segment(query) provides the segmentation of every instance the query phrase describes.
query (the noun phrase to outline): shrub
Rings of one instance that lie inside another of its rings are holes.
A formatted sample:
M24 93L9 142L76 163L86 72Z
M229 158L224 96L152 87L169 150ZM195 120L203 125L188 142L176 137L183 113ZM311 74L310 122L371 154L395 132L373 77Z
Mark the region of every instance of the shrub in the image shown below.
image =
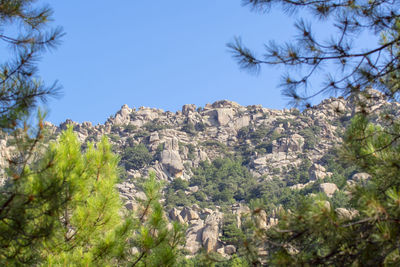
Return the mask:
M144 129L149 132L159 131L168 128L166 127L168 126L160 124L156 118L155 120L145 123L143 126Z
M188 122L186 123L182 126L181 131L185 132L192 135L196 134L196 132L195 125L193 124L194 123Z
M318 144L320 140L318 136L317 138L317 134L319 133L319 128L305 128L300 131L299 134L304 137L304 149L311 150L309 149L314 149L317 144Z
M121 160L121 164L124 165L127 170L131 169L135 169L137 170L142 168L146 166L151 162L153 157L146 147L146 146L142 144L138 144L137 146L131 147L126 148L124 152L123 153Z
M206 126L205 125L203 122L197 122L195 125L195 130L198 131L204 131Z
M113 142L115 143L119 141L120 139L121 138L117 135L113 134L108 134L109 139Z
M136 130L137 128L137 126L130 124L126 125L123 126L125 132L132 132Z

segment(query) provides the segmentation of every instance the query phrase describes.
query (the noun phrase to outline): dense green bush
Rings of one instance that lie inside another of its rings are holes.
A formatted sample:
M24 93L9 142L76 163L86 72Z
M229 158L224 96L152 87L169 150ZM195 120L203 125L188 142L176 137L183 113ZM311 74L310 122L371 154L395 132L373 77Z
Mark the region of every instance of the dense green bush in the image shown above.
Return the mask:
M134 134L134 138L136 139L148 137L150 134L150 132L146 130L142 129L141 130Z
M122 126L125 132L132 132L136 130L137 128L137 126L130 124L126 124L128 125L124 125Z
M253 202L256 200L260 200L259 203L263 203L261 205L267 212L267 213L280 206L286 209L291 209L297 205L298 198L302 197L305 193L302 191L294 190L290 189L285 181L278 178L274 178L271 180L264 181L250 188L250 192L249 199Z
M115 124L111 126L111 131L114 132L119 132L122 127L121 125Z
M318 136L320 129L318 126L316 126L309 128L305 128L300 131L299 134L304 137L304 149L308 150L313 149L314 149L317 144L319 143L320 139Z
M308 158L304 158L300 164L297 168L292 167L288 172L285 178L286 181L288 186L289 186L301 183L302 184L309 182L309 175L308 171L312 164L310 160Z
M244 127L242 127L242 128L238 130L237 135L238 138L241 139L246 139L248 136L250 131L250 127L248 126Z
M235 245L237 247L242 246L242 242L244 238L244 234L239 227L238 228L236 215L235 215L231 213L226 213L228 214L224 214L222 228L222 235L221 240L226 243L229 244Z
M138 144L138 145L131 147L126 148L123 152L121 159L121 163L127 170L131 169L135 169L137 170L142 168L146 166L152 161L153 157L151 153L148 150L145 145L141 144Z
M189 182L180 178L177 178L173 180L170 184L173 190L174 189L175 191L182 190L186 190L188 188Z
M192 135L195 135L196 133L195 125L194 124L190 122L186 122L181 128L181 131L185 132Z
M270 153L272 152L272 143L270 142L263 142L259 143L255 148L255 152L256 151L261 154Z
M195 125L195 130L198 131L204 131L206 127L206 125L202 122L197 122Z
M327 171L334 174L330 177L325 178L325 181L334 183L341 189L346 186L346 181L351 178L352 175L357 172L357 167L350 164L341 157L339 149L332 149L325 154L321 159L322 164L326 167Z
M119 141L120 139L120 137L118 135L114 134L108 134L109 139L113 142L115 143Z
M142 126L146 131L150 132L159 131L168 128L166 125L162 125L157 119L153 119L155 120L146 123Z
M210 163L206 161L201 163L199 167L193 170L194 175L189 182L189 186L198 186L199 188L198 192L188 195L182 194L181 198L192 199L203 206L209 206L220 205L225 206L241 200L248 200L249 198L250 187L256 185L256 180L242 164L241 159L234 159L226 158L224 159L217 159ZM175 183L172 183L167 186L165 195L167 204L174 206L177 202L182 203L187 201L177 198L176 195L184 189L177 189Z
M271 130L270 128L264 125L260 125L260 126L253 130L249 132L249 138L251 139L252 143L256 145L262 142L264 138L266 138Z

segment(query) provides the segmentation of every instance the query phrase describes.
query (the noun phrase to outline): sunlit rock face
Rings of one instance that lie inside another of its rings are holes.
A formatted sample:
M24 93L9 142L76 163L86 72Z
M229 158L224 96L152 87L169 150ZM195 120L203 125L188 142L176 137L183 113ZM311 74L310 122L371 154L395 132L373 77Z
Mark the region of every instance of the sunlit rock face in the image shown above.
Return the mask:
M126 208L133 211L138 207L137 202L145 197L135 182L141 177L147 177L150 171L167 184L178 178L188 182L193 178L195 169L203 162L210 162L215 159L233 155L241 158L244 165L260 184L275 179L285 179L301 170L303 175L301 181L290 185L291 190L300 190L318 181L317 190L331 198L340 190L349 190L358 183L364 183L372 177L366 173L355 173L347 182L347 189L340 189L330 181L332 174L324 157L336 146L341 144L344 128L353 114L358 111L347 99L341 97L322 100L320 104L302 111L295 109L274 110L257 105L243 106L231 101L223 100L200 107L190 104L184 105L181 111L176 112L164 111L156 108L142 107L136 108L125 105L103 124L93 125L89 122L79 123L68 120L58 126L46 122L45 126L49 133L57 135L71 125L82 143L99 140L103 136L107 134L115 152L121 156L121 167L126 171L118 189ZM177 221L187 225L186 238L186 248L192 255L202 250L216 252L226 257L234 254L237 248L224 242L221 238L225 215L219 207L201 207L191 204L167 210L170 221ZM357 100L365 102L364 109L378 115L381 111L391 110L391 115L399 117L400 105L394 102L387 102L382 94L371 89ZM12 154L8 135L0 134L0 185L7 180L4 170ZM239 227L243 216L255 216L246 203L233 203L223 210L231 214ZM260 228L268 228L279 222L276 213L258 212L256 220ZM127 149L136 147L140 144L144 146L150 156L144 159L141 154L126 155ZM184 191L185 196L195 196L202 190L198 185L187 187ZM355 217L356 211L337 208L336 212L343 217ZM143 164L129 165L129 161L143 160Z

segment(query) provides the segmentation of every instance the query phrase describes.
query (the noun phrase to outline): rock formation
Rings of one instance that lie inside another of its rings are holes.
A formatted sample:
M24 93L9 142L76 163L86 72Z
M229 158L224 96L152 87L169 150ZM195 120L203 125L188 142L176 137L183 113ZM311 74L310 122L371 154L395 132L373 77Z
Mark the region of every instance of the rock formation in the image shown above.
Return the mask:
M307 181L290 186L294 190L300 190L316 182L320 183L319 190L331 198L339 188L332 182L325 182L333 175L327 168L324 156L343 141L340 134L344 129L344 125L355 111L349 101L341 97L326 99L318 105L300 112L296 109L273 110L257 105L244 107L234 102L223 100L198 108L192 104L184 105L181 111L173 112L147 107L133 108L123 105L120 110L103 124L93 125L89 122L79 123L68 120L58 127L48 123L44 126L52 133L57 134L71 124L82 142L100 140L101 136L108 135L116 153L123 155L127 148L143 144L154 159L137 169L133 168L127 169L124 182L118 185L118 189L127 209L135 211L137 199L145 197L133 182L139 177L146 177L150 171L154 171L159 180L172 181L176 179L190 180L193 176L193 171L202 161L211 161L229 154L242 156L245 165L257 179L259 183L277 178L282 179L288 178L289 170L296 170L305 161L310 161L310 167L304 172L309 175ZM221 226L224 215L217 207L201 208L194 206L175 207L168 211L170 219L188 225L186 236L186 249L193 255L203 248L208 252L214 251L228 256L235 253L236 247L221 241ZM386 102L379 92L372 90L368 92L378 100L370 103L368 109L377 112L393 109L395 117L400 115L399 103ZM7 136L3 134L0 140L0 182L4 183L4 170L12 149L7 146ZM240 228L242 217L252 213L247 205L242 203L231 204L231 212ZM257 218L258 227L267 228L277 223L277 216L261 211ZM370 179L370 174L356 173L347 181L349 186ZM356 216L356 212L343 209L335 209L339 216L350 217ZM199 186L191 186L184 193L188 195L195 194L199 191Z

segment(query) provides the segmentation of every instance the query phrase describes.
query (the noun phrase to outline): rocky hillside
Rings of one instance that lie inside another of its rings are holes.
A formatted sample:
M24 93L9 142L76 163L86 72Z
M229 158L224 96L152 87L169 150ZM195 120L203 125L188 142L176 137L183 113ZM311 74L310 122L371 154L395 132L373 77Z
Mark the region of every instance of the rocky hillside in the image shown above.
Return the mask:
M57 134L71 123L82 142L99 140L102 135L108 135L116 152L120 155L123 172L121 182L118 187L127 209L135 209L135 200L144 196L136 182L153 170L158 178L166 181L165 204L168 209L170 219L188 224L186 248L189 254L196 254L202 247L208 252L214 251L226 257L235 253L237 248L229 230L233 223L239 229L244 215L250 213L249 204L252 200L260 198L275 204L259 213L257 227L266 228L278 222L275 215L278 204L289 205L294 201L290 199L300 192L307 194L321 191L338 203L344 197L337 192L346 192L346 187L356 180L368 179L368 174L361 174L353 169L347 170L333 159L345 128L355 110L348 99L340 98L331 98L323 101L318 105L300 112L296 109L273 110L258 105L242 106L234 102L223 100L201 107L193 105L183 105L182 110L175 113L153 108L141 107L137 109L123 105L121 109L103 124L93 126L90 122L78 123L68 120L57 127L49 123L46 125L52 134ZM399 111L399 103L388 103L378 91L370 90L371 100L364 108L376 115L387 112L391 113ZM5 140L0 141L0 164L5 165L8 153ZM338 212L347 213L351 212L339 207ZM273 194L279 191L279 196Z
M58 127L48 124L54 134L72 124L82 142L99 140L102 135L108 135L116 150L121 156L123 164L132 160L136 150L128 149L138 147L150 153L151 159L146 158L136 159L140 162L125 165L128 178L146 176L150 170L155 171L158 178L171 181L176 178L190 179L193 174L191 169L197 167L201 161L208 161L231 154L242 156L245 165L255 177L266 180L276 176L285 176L285 170L298 167L304 158L312 162L308 172L310 180L322 179L328 175L321 158L336 145L340 143L344 128L354 110L345 98L331 98L323 101L318 105L300 112L296 109L273 110L257 105L244 107L234 102L223 100L198 108L194 105L184 105L181 110L175 113L153 108L141 107L137 109L123 105L121 109L103 124L93 126L90 122L78 123L68 120ZM367 108L375 113L391 110L397 111L399 103L388 103L378 91L371 90L374 94L374 105Z

